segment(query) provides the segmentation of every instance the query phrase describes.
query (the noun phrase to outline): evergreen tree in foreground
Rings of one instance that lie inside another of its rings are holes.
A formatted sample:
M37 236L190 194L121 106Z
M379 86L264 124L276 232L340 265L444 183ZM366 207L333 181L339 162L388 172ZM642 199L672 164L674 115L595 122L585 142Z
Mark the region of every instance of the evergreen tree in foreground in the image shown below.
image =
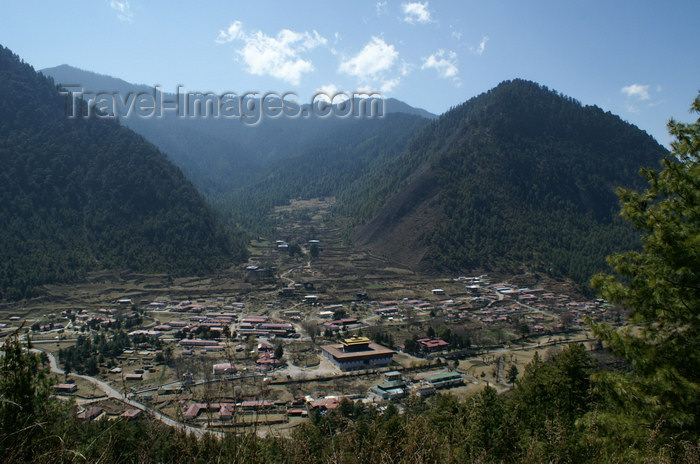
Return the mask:
M630 368L625 372L601 372L595 378L599 390L607 397L605 412L595 418L604 431L617 431L608 435L610 440L618 440L621 447L657 439L664 445L697 443L700 430L700 118L696 123L686 124L670 120L669 131L675 138L671 155L662 161L662 171L642 170L641 174L650 185L645 192L618 190L622 205L622 215L642 233L643 250L614 255L608 259L617 275L597 275L592 282L604 298L624 306L631 311L631 325L616 331L604 324L592 325L596 336L608 344L613 352L627 361ZM700 93L692 104L692 111L700 115Z

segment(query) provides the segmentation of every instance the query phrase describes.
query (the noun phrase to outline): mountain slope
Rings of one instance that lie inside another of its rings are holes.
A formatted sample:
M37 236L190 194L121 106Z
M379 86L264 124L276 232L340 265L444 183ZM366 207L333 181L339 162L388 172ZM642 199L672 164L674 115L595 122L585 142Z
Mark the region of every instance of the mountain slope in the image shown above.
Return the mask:
M571 277L584 283L593 272L604 269L604 257L614 251L635 246L635 236L631 228L619 220L615 187L639 185L638 169L643 166L656 166L665 150L643 131L596 107L584 107L579 103L531 82L517 80L504 83L450 111L428 126L412 141L405 152L374 177L365 178L342 203L341 208L365 223L357 229L356 239L361 244L413 266L426 269L455 271L478 268L525 268Z
M192 185L155 147L115 121L93 118L66 118L66 101L56 90L52 81L40 75L5 48L0 48L0 230L0 297L17 298L29 295L41 284L74 279L95 268L128 268L140 271L154 271L181 274L207 271L243 256L244 248L224 231Z

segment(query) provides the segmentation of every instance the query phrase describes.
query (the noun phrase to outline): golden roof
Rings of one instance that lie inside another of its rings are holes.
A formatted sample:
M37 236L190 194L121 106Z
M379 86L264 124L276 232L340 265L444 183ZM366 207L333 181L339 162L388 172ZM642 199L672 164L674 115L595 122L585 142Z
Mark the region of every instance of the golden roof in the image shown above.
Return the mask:
M342 340L342 344L345 346L350 346L368 344L371 342L369 338L365 337L361 337L353 336L353 337L346 339Z

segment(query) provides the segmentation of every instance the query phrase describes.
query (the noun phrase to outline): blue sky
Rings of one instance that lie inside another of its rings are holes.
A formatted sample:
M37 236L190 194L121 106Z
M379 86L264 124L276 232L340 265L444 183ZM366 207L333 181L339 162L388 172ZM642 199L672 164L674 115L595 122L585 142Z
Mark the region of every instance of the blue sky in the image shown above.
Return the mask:
M189 90L247 92L294 91L306 102L316 90L375 90L438 114L510 78L530 79L589 104L595 104L641 127L665 144L670 140L664 127L668 119L692 120L687 109L700 88L700 1L582 1L574 0L560 1L436 1L252 1L170 2L154 0L77 0L70 2L19 2L2 0L0 19L0 41L37 69L65 64L173 91L179 83Z

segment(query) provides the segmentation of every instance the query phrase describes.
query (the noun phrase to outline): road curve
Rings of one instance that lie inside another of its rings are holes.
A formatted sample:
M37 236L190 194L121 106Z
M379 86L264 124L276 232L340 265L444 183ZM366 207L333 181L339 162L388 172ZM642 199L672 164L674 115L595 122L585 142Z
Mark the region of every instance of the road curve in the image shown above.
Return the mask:
M108 397L117 399L137 409L150 413L154 418L167 425L187 432L201 438L207 433L219 437L225 436L227 434L217 431L211 431L191 426L175 420L150 407L136 401L123 394L106 383L93 377L79 374L72 373L71 375L85 380L95 385L104 392ZM47 354L49 360L51 372L62 375L66 372L58 366L55 356L50 352L41 348L31 348L35 352L42 352Z

